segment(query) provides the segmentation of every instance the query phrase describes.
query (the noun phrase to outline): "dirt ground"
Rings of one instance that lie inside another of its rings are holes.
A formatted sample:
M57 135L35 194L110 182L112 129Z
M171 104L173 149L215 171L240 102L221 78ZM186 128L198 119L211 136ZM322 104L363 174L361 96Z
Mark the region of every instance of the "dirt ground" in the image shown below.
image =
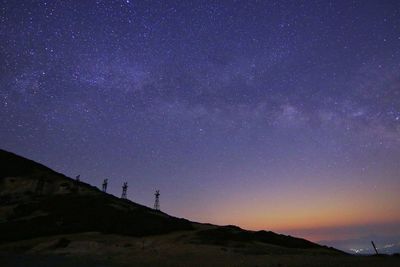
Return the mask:
M296 267L331 266L350 267L357 266L400 267L400 257L386 256L379 257L369 256L358 256L342 255L314 249L310 250L290 249L257 243L249 245L238 244L234 243L222 246L216 245L199 244L193 241L190 232L182 232L166 235L140 238L92 233L48 237L16 242L0 246L0 267L48 267L52 266L63 267L116 267L139 266L231 266Z

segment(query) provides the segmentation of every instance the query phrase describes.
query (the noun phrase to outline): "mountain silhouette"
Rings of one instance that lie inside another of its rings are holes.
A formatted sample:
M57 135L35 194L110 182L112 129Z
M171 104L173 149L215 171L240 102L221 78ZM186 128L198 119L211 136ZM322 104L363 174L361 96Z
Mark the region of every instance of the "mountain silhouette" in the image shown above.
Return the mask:
M189 241L193 244L200 244L230 246L234 245L239 247L248 244L263 244L274 245L282 248L305 249L316 249L330 253L343 253L335 249L322 246L304 239L278 234L268 231L248 231L235 226L219 226L208 224L202 224L171 216L125 199L121 199L101 191L97 188L86 183L72 179L54 171L47 167L33 161L0 149L0 160L1 164L0 175L0 243L4 243L41 237L92 232L138 237L152 236L184 231L189 233Z

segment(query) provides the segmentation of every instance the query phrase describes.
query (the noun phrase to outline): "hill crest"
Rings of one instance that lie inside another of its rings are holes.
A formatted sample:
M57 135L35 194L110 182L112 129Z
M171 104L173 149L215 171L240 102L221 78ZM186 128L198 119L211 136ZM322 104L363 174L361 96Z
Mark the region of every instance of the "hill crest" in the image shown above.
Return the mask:
M174 217L128 200L121 199L101 191L97 188L88 184L72 179L54 171L43 165L0 149L0 161L4 167L0 168L0 229L1 243L54 235L93 232L131 236L139 236L159 235L182 231L189 231L193 233L189 242L213 245L248 244L260 243L295 249L318 249L333 253L338 253L333 249L324 247L304 239L277 234L269 231L248 231L235 226L219 226L192 222L188 220Z

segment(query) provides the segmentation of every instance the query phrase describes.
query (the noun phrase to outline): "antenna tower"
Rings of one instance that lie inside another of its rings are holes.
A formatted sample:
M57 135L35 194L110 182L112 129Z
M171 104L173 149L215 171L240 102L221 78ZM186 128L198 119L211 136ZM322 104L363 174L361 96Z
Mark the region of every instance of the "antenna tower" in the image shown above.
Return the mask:
M102 186L102 191L105 192L107 191L108 179L104 179Z
M127 193L128 183L126 182L125 181L122 187L122 194L121 198L123 199L127 199Z
M158 211L160 210L160 205L159 201L160 191L158 190L156 190L155 195L154 193L155 197L154 209Z

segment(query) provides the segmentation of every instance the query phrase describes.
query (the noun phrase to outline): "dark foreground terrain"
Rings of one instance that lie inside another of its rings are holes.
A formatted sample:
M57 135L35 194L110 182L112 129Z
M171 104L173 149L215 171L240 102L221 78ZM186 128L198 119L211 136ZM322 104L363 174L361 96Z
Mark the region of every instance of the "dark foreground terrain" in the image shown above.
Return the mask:
M287 249L282 247L265 244L226 243L225 245L211 245L194 243L190 241L192 232L177 232L164 235L149 236L140 238L115 235L107 235L96 233L87 233L49 237L22 241L1 246L0 260L1 266L26 267L32 266L39 267L117 267L140 266L245 266L281 267L285 266L306 267L321 266L332 267L336 266L383 267L399 267L400 257L353 256L331 253L316 249Z
M90 266L400 266L400 257L358 257L349 255L335 249L319 245L306 240L264 231L247 231L235 226L221 226L195 223L187 220L174 217L127 200L123 200L102 192L98 189L85 183L73 180L42 165L0 149L0 266L30 267L65 266L83 267Z

